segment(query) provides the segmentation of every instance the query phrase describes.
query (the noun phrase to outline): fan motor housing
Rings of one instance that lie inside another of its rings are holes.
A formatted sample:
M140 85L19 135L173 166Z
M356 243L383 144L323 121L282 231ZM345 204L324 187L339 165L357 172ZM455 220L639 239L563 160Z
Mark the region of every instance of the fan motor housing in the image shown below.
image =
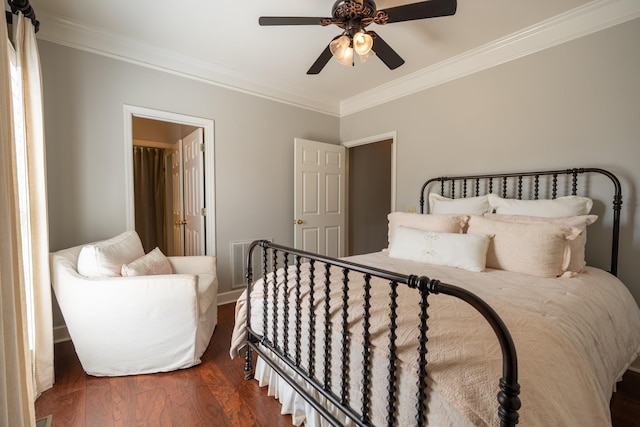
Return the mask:
M345 22L358 19L359 20L367 18L374 18L377 9L374 0L337 0L332 7L332 15L334 18Z

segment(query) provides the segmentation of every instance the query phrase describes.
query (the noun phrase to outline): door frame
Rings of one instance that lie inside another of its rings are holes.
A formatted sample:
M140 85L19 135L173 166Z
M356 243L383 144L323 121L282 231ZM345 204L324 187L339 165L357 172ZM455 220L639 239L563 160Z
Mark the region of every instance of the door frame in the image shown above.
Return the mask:
M390 139L392 140L391 151L391 201L390 212L394 212L396 208L396 176L397 170L396 166L397 158L397 130L385 133L366 137L355 140L347 141L342 143L347 149L358 146L368 144L384 141ZM347 182L349 179L349 172L347 168ZM349 196L347 193L347 200L349 200ZM347 201L347 210L349 204ZM348 188L348 182L347 184L347 190Z
M206 215L205 219L206 247L207 255L216 255L215 202L214 135L214 120L208 119L125 104L123 108L124 114L124 151L125 181L125 194L126 226L128 230L135 230L135 209L134 194L133 161L132 157L133 143L132 125L133 117L137 117L163 121L203 128L204 132L204 143L205 147L204 156L205 177L204 178Z

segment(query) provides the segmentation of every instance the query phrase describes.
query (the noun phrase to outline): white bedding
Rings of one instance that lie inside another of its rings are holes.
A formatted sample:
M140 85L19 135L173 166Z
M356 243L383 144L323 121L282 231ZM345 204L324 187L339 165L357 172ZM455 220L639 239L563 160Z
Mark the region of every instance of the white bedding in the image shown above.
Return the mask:
M610 426L609 401L616 382L640 351L640 311L630 293L618 279L601 270L589 267L576 277L547 279L498 270L475 273L448 267L442 267L389 258L385 252L349 257L351 261L405 274L425 275L472 291L493 307L511 332L518 353L521 408L519 425L530 426L562 425L567 426ZM501 353L494 334L481 316L465 303L444 295L430 295L428 372L430 389L429 420L431 425L461 425L463 419L470 425L498 425L496 396L501 375ZM415 312L403 308L415 304L416 292L401 288L399 318L401 389L400 415L413 424L415 397L415 359L409 350L417 346ZM373 308L372 331L386 331L388 285L373 281ZM285 412L293 411L295 396L280 386L269 368L260 363L255 375L263 384L268 382L272 394L277 390ZM245 340L246 298L244 294L238 302L230 353L233 358ZM252 292L252 327L261 331L262 313L262 289L259 281ZM374 423L379 425L385 416L386 381L373 381L383 389L374 393ZM386 346L374 339L375 379L386 378ZM359 409L360 389L356 379L360 366L353 370L350 399ZM314 425L313 413L303 410L294 416L294 422ZM352 354L360 355L359 333L352 332ZM350 282L350 300L360 293L356 282ZM358 330L357 310L351 310L349 321ZM340 286L332 294L332 304L340 304ZM337 341L332 356L339 359ZM333 279L340 281L342 275L338 272ZM308 358L303 354L303 366ZM402 417L398 425L405 425ZM316 302L322 296L316 293Z

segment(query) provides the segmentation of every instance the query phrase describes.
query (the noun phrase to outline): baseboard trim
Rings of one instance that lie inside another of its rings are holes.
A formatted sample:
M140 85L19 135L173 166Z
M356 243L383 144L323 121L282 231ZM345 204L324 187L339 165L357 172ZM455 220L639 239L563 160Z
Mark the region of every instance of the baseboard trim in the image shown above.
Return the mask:
M218 294L218 305L223 305L231 303L235 303L239 298L244 290L245 289L237 289L239 290L234 290Z
M58 343L71 340L66 325L61 325L59 326L54 326L53 331L54 343Z

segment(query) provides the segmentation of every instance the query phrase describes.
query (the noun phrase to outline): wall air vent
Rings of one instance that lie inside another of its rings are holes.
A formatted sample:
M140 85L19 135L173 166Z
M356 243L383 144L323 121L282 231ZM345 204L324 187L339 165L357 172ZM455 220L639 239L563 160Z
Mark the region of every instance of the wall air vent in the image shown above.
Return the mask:
M247 241L235 241L230 243L232 280L232 289L238 289L246 286L245 277L247 266L247 254L252 241L253 240ZM259 247L258 249L254 250L253 263L253 268L254 280L262 276L262 252ZM268 239L262 239L273 242L273 238ZM268 260L271 264L271 259Z

